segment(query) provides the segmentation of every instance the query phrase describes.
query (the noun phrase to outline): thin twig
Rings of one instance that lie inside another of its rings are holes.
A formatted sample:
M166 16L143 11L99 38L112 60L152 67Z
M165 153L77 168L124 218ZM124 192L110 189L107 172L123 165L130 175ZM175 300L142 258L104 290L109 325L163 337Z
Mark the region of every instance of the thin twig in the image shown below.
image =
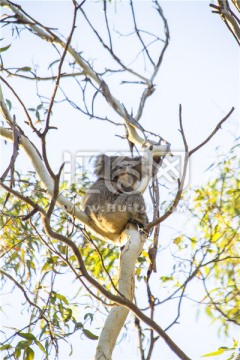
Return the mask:
M210 135L200 144L190 151L189 152L189 156L190 156L199 149L207 143L216 133L220 128L221 130L221 125L229 118L235 109L233 106L232 108L229 112L217 125Z
M163 215L157 219L149 223L146 227L146 231L148 231L154 226L158 225L171 215L176 208L181 198L184 186L187 171L189 156L188 146L185 135L182 122L182 108L180 103L179 110L179 115L180 131L183 141L185 149L185 154L183 167L183 171L181 180L178 179L178 191L173 202L169 208L164 215Z
M11 91L14 95L21 105L25 113L28 120L29 125L30 125L34 132L36 132L38 135L38 131L34 126L32 120L27 109L25 105L19 96L8 82L1 76L0 77L0 78Z

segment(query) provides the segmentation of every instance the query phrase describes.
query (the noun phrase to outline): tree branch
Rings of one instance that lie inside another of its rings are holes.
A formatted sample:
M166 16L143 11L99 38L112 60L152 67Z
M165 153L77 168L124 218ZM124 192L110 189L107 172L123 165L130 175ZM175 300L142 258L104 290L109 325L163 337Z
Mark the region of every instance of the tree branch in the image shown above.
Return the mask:
M211 12L219 14L221 18L224 22L231 33L236 40L239 45L240 45L240 20L231 9L228 0L217 0L218 5L213 4L209 4L214 10ZM239 2L233 0L232 2L238 11L240 11L240 9Z
M188 146L185 135L182 122L182 108L180 104L179 109L179 115L180 131L183 141L185 149L185 155L184 159L183 172L181 180L182 181L178 180L178 191L173 202L170 207L166 212L165 214L155 220L151 222L147 225L146 230L148 231L153 227L161 223L162 222L172 214L179 202L181 198L184 186L187 171L189 156Z
M208 142L216 133L220 128L221 130L221 125L228 119L235 109L233 106L232 108L229 112L217 125L210 135L200 144L190 151L189 152L189 156L190 156L195 152L198 150Z
M166 213L154 221L148 224L146 228L147 231L151 229L154 225L155 226L163 221L171 215L176 208L181 198L184 186L187 171L188 161L191 155L198 150L208 142L216 133L221 127L221 126L230 116L233 112L234 111L234 107L230 110L228 114L219 122L211 134L200 144L189 152L188 147L182 123L182 108L180 104L179 110L179 114L180 130L182 137L185 149L185 156L183 169L183 173L180 183L179 181L179 186L178 191L173 202L170 207L166 212Z
M145 239L145 237L139 233L136 226L129 224L128 227L129 235L130 239L124 247L122 251L120 259L119 272L118 289L121 294L132 302L134 294L135 263L142 250ZM111 359L113 350L118 336L126 320L129 310L127 307L117 306L119 307L112 308L105 322L101 333L96 351L95 360L101 360L105 359L107 360Z
M141 148L146 146L150 147L153 146L153 155L164 154L169 153L170 149L169 144L165 145L158 145L155 143L139 136L135 128L131 123L131 118L124 107L117 98L114 97L105 81L103 81L99 74L93 70L93 69L87 61L70 45L67 48L67 52L72 56L75 61L82 69L85 75L91 79L98 86L106 100L114 110L116 112L122 117L127 127L130 141ZM19 23L23 24L34 32L34 34L46 41L60 46L64 49L66 49L66 43L62 40L54 33L50 29L45 27L27 14L24 11L20 6L7 0L0 0L0 6L9 8L15 15ZM157 67L152 75L152 79L156 76L163 54L163 52L159 59Z
M57 233L53 231L50 225L50 219L42 211L42 219L44 226L45 231L47 235L68 245L72 250L77 259L82 276L84 276L88 282L100 291L100 292L110 300L121 306L118 311L122 312L121 308L123 307L127 309L132 311L137 317L148 325L160 335L171 349L180 359L185 360L191 360L172 340L163 330L157 323L152 320L147 316L133 303L127 298L118 295L114 295L107 290L94 279L89 275L86 269L78 247L75 243L66 237L61 234ZM136 230L134 229L134 225L130 225L127 230L128 236L132 238L134 231L136 235ZM126 288L131 291L133 290L133 285L129 277L130 282L127 284ZM127 244L126 250L125 250L130 257L132 256ZM122 269L123 266L121 266L123 278L124 279L124 272L129 270L128 268ZM137 242L133 241L140 251L138 239ZM117 315L113 313L112 317L114 318ZM125 287L124 280L121 285ZM122 290L122 292L120 288L119 289L122 294L123 288ZM113 337L117 336L113 333ZM105 358L109 360L109 357Z

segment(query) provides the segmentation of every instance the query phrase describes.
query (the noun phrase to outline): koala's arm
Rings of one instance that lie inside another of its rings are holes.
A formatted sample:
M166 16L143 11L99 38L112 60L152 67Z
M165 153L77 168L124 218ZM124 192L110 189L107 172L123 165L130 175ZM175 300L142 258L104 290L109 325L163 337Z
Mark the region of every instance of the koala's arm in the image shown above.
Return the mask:
M93 183L87 191L84 198L82 206L87 215L90 215L91 209L92 205L93 206L93 210L96 211L100 205L103 206L110 195L109 192L104 183L104 181L100 180L98 180L94 183Z
M118 198L117 202L120 204L124 204L126 207L128 214L128 218L129 222L140 225L141 227L145 227L148 223L148 217L146 211L146 207L143 196L137 193L135 194L123 196Z
M129 220L130 222L138 224L139 226L144 228L148 223L149 222L145 207L145 205L144 203L143 205L144 207L137 209L136 211L130 212L129 216L130 216Z
M136 224L140 226L140 228L144 228L148 223L148 218L146 213L134 213L134 215L133 213L131 217L130 215L129 223L130 222L134 224Z

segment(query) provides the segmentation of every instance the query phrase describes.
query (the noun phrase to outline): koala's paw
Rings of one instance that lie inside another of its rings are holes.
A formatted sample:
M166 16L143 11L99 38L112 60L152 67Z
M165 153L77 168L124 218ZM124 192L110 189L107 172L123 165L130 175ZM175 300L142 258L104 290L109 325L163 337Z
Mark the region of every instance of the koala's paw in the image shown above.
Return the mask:
M143 225L139 226L139 231L141 235L145 235L147 238L149 235L149 231L144 229L145 228L141 226Z

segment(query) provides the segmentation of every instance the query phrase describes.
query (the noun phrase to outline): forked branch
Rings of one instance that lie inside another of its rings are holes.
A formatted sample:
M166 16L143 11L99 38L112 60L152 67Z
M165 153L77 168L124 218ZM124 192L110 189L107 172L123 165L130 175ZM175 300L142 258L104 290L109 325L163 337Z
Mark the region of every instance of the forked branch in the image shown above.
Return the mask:
M230 110L226 116L219 122L215 128L207 138L201 143L193 149L189 151L187 142L183 127L182 120L182 108L180 104L179 110L179 114L180 132L183 140L185 151L185 156L184 160L183 171L181 179L178 180L178 190L173 202L169 208L165 213L165 214L148 224L147 229L148 230L164 221L167 218L173 213L181 199L182 194L184 187L185 180L187 171L188 161L191 155L197 151L208 142L209 142L219 129L221 129L222 124L230 117L234 110L234 107Z

